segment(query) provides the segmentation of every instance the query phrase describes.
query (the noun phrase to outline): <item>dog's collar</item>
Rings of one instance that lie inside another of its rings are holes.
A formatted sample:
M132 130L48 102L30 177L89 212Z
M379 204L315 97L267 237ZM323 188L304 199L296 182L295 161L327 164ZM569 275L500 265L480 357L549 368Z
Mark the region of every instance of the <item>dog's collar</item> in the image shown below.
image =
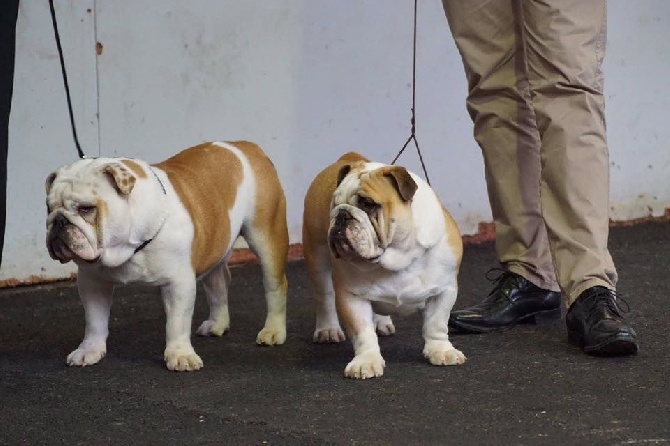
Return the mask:
M158 182L161 187L162 191L163 191L164 195L167 195L166 189L163 183L158 176L152 166L149 166L149 169L152 173Z
M134 250L134 254L136 254L143 249L152 241L153 241L153 238L152 238L145 241Z
M167 215L166 217L156 233L153 237L145 241L136 248L133 255L144 249L158 234L162 228L167 218ZM164 195L167 195L166 189L163 183L160 179L154 170L152 166L149 166L149 169L152 173L160 185Z

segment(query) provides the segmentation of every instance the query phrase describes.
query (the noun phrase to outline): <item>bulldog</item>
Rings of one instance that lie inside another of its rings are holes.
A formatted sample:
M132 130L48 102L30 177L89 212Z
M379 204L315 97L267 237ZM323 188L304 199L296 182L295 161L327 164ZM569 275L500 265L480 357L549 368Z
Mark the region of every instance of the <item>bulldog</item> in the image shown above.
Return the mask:
M273 164L256 144L246 142L210 142L191 147L160 163L152 165L138 159L118 158L83 159L62 167L47 177L46 184L48 213L46 244L51 257L63 263L73 261L78 265L77 286L85 312L86 325L83 341L67 358L67 364L74 366L92 365L104 358L114 284L140 282L159 286L166 313L166 343L164 358L168 370L187 371L200 369L204 363L192 347L190 335L196 292L196 278L202 279L209 307L209 317L198 327L197 334L204 336L221 336L229 329L228 290L230 275L227 265L235 239L242 235L259 259L262 268L267 310L264 328L258 333L256 343L266 345L284 344L286 336L286 302L287 284L285 269L288 246L285 197Z
M343 371L346 377L363 379L382 376L385 363L380 351L377 334L392 334L395 329L389 314L405 315L417 311L423 311L424 355L432 365L462 365L466 359L462 352L453 347L448 338L448 319L457 296L457 278L463 251L462 240L457 226L430 186L416 175L401 167L371 162L357 153L348 153L318 174L307 191L303 217L303 248L316 306L315 342L339 342L346 339L339 323L340 318L353 344L355 356Z

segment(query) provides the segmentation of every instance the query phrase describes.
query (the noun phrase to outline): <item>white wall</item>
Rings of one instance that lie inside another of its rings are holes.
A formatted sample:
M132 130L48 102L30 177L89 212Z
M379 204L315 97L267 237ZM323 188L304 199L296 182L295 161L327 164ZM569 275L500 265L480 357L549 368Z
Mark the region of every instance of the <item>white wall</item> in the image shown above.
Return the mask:
M237 0L149 1L125 0L56 0L56 4L80 138L88 155L133 156L156 162L187 146L211 139L248 139L260 143L276 164L287 193L291 242L300 242L302 196L315 173L345 151L356 150L378 160L390 162L408 137L411 97L412 2L408 0L343 0L338 2ZM670 4L667 0L609 1L609 44L606 65L607 108L612 168L612 218L623 219L660 214L670 206L670 126L664 123L670 104L670 50L663 42L670 41ZM21 1L17 31L17 60L10 131L7 235L0 280L68 277L73 269L50 260L44 246L44 178L59 165L75 160L64 95L47 2ZM419 1L417 92L417 133L432 183L457 220L464 233L474 233L479 222L490 220L480 153L471 136L471 125L464 108L465 84L461 63L452 41L439 0ZM399 161L419 173L421 168L412 146ZM102 55L96 56L95 41L102 43Z

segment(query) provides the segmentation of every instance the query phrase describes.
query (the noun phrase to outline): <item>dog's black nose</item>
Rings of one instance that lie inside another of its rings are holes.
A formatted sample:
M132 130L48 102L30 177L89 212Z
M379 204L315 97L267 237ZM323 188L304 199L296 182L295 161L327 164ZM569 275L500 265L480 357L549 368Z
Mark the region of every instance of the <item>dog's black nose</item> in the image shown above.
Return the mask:
M339 210L337 214L335 219L335 223L338 225L343 225L353 218L352 217L351 215L348 211L344 210Z
M53 222L53 226L56 228L61 228L68 224L69 222L67 218L61 214L60 214L55 217L55 218Z

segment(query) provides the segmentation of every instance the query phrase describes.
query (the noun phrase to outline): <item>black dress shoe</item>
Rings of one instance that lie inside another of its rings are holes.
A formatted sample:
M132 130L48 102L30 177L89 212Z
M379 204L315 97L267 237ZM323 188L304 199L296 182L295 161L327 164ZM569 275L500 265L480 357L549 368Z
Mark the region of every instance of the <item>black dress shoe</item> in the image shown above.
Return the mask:
M449 326L458 332L479 333L484 333L502 330L520 323L531 323L542 324L560 319L561 313L561 293L542 289L521 276L508 271L504 271L499 277L494 279L495 283L494 288L484 300L477 305L463 310L452 311L449 320Z
M584 291L570 307L566 316L566 321L569 342L579 346L587 354L603 356L621 356L637 353L638 345L635 331L625 322L620 309L616 302L614 293L605 287L595 286Z

